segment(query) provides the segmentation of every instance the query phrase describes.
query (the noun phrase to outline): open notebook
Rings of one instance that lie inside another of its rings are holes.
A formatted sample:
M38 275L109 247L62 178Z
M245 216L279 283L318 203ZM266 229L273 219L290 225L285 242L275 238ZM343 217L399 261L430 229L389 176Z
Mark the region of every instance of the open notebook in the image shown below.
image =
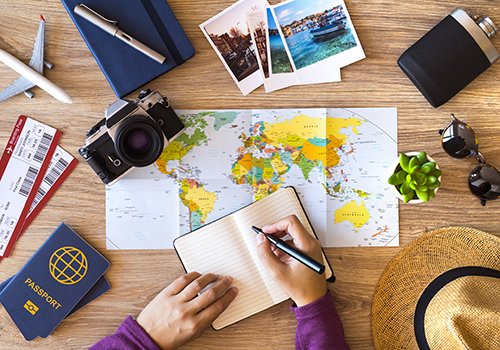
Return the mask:
M212 324L213 328L218 330L266 309L289 298L273 281L257 255L256 233L252 230L252 226L262 227L290 215L295 214L310 234L315 236L314 231L301 204L294 187L286 187L233 213L178 238L174 242L174 247L184 267L186 272L197 271L202 274L211 272L220 275L233 277L233 285L237 287L239 291L236 298L229 306ZM323 252L326 278L330 281L334 280L333 272Z

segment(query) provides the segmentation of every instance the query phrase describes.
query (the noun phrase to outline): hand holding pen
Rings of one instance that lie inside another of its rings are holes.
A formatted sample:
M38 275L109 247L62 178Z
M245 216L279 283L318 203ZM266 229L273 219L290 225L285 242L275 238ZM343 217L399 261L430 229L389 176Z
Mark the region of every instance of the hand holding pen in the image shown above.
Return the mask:
M284 292L293 299L297 306L303 306L323 297L327 292L326 278L324 274L319 274L295 258L290 257L283 261L279 258L284 254L278 249L271 249L272 246L268 239L262 234L257 234L257 240L258 244L257 249L259 258L270 274L273 279ZM323 261L322 256L321 245L319 241L308 233L296 216L289 216L274 223L263 227L262 231L267 234L271 234L277 238L281 238L288 234L293 238L293 246L299 251L317 261Z
M323 274L325 270L325 265L316 260L293 246L289 244L285 241L278 238L272 234L265 233L260 229L252 225L252 228L256 233L260 233L264 235L274 247L287 254L291 257L297 260L303 264L319 274Z

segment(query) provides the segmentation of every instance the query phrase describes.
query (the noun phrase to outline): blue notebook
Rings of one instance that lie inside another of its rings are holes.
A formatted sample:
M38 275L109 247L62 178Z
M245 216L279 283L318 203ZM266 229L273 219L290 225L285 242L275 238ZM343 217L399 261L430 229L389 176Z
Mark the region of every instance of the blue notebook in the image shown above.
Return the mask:
M183 62L193 56L195 52L193 47L171 10L166 0L138 0L134 1L106 0L61 0L66 9L117 96L121 98ZM74 7L80 3L84 4L107 19L118 21L117 25L121 30L165 57L163 64L158 63L74 13Z
M61 224L18 273L4 287L0 294L0 301L28 341L38 336L47 337L62 320L72 312L94 299L109 289L109 283L102 276L109 266L109 262L65 224Z

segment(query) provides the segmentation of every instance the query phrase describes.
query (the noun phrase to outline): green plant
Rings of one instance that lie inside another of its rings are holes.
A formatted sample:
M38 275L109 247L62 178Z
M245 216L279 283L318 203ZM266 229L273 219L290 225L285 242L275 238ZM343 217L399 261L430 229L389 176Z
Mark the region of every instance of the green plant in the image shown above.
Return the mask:
M436 168L436 163L428 160L425 152L421 152L419 155L410 157L405 154L401 154L399 164L394 174L389 177L388 183L397 187L402 196L405 203L409 202L414 197L415 193L420 200L427 201L435 197L435 191L441 184L438 179L441 175L442 171Z

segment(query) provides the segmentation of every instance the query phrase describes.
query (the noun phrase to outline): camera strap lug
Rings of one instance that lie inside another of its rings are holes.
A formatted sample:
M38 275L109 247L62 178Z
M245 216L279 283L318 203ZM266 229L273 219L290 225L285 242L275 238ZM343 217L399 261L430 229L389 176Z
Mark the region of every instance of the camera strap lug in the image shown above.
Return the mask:
M162 97L159 101L164 107L168 109L169 107L170 109L171 104L171 100L163 96Z

